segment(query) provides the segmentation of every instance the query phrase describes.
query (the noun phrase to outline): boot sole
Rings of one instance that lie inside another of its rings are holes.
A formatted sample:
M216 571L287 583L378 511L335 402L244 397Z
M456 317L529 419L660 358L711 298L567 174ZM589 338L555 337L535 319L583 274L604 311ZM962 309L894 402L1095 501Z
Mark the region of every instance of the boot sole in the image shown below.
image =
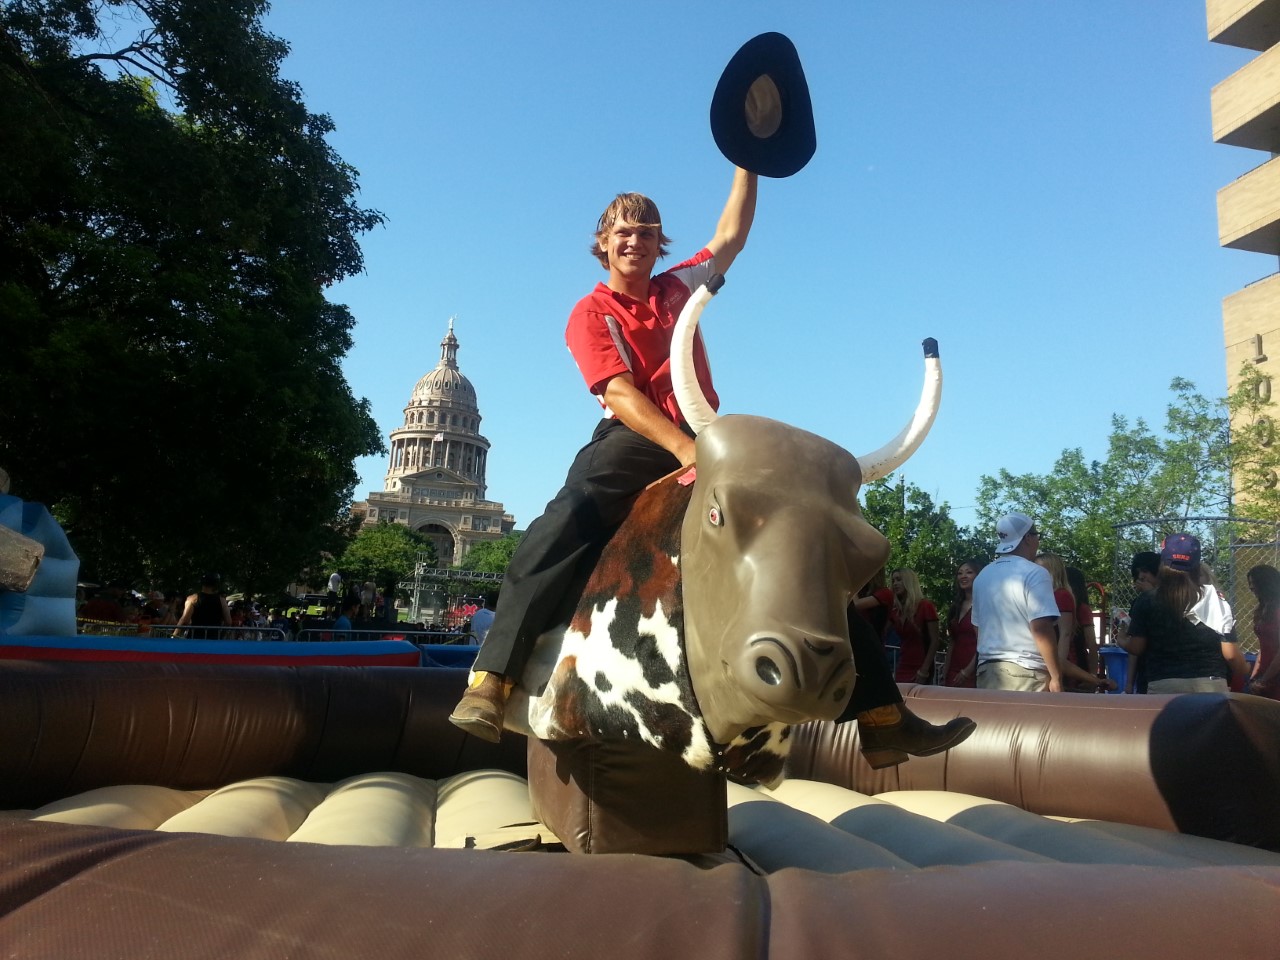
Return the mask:
M462 717L450 715L449 722L456 727L473 736L491 743L499 743L501 738L501 729L492 722L478 717Z
M933 756L940 753L945 752L957 746L969 737L976 729L976 722L970 721L968 725L960 728L954 736L944 743L936 747L914 754L917 756Z

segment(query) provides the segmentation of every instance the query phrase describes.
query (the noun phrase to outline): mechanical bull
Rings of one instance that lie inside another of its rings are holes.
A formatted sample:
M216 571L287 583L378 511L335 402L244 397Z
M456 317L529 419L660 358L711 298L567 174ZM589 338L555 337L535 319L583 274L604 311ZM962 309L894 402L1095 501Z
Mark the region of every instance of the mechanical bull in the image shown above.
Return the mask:
M715 291L702 286L683 310L673 334L672 380L684 416L696 432L697 467L667 477L641 492L624 522L566 600L559 627L543 634L507 707L506 726L545 740L594 739L640 742L680 756L691 767L766 782L780 778L791 724L841 716L856 682L846 611L856 592L888 558L889 542L863 518L856 496L861 483L886 475L911 456L929 430L940 400L941 372L934 340L925 341L926 381L913 421L890 444L860 459L828 440L776 421L747 415L718 416L700 392L692 361L693 336L700 313Z

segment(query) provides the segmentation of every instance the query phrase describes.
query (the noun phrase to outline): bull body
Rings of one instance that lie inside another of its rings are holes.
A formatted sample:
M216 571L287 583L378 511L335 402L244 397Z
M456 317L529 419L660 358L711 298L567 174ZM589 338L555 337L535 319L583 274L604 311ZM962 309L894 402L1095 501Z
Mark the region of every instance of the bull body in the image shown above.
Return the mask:
M725 416L698 435L696 481L671 476L640 494L627 518L565 601L560 625L542 635L508 707L508 725L545 740L593 738L643 743L678 755L694 769L719 769L743 778L771 782L781 774L791 723L837 717L847 704L855 681L845 612L853 594L888 557L888 542L863 519L855 496L861 479L857 459L837 445L801 430L759 417Z

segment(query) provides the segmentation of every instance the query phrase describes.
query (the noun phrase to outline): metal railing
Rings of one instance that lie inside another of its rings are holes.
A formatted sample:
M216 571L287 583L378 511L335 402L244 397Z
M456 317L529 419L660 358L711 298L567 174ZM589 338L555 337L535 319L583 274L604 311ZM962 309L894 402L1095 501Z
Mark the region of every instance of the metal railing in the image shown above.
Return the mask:
M202 639L225 640L281 641L289 639L284 631L278 628L247 626L191 626L177 627L171 624L105 621L77 618L77 635L137 637L155 640L164 639Z
M330 625L309 627L300 631L297 636L297 640L315 642L388 640L405 640L420 646L425 644L471 646L477 645L478 641L473 633L421 631L392 627L373 629L336 629Z
M234 626L193 626L175 627L171 626L153 627L150 635L150 639L179 639L270 642L283 642L289 639L285 631L279 628Z

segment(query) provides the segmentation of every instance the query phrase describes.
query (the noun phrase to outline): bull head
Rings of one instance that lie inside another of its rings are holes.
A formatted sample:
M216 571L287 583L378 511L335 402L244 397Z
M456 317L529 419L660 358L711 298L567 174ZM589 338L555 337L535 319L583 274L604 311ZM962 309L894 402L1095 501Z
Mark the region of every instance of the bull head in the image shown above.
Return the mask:
M744 415L717 415L701 392L693 367L692 345L699 314L719 285L699 288L682 312L673 334L672 382L682 413L697 433L697 477L682 529L681 548L686 656L697 703L713 739L723 744L748 728L768 722L794 723L840 716L852 693L855 675L845 613L856 592L888 558L889 542L863 519L856 495L862 481L882 477L903 463L923 440L938 410L942 374L934 341L926 341L926 383L912 422L891 442L867 457L856 457L830 441L776 421Z

